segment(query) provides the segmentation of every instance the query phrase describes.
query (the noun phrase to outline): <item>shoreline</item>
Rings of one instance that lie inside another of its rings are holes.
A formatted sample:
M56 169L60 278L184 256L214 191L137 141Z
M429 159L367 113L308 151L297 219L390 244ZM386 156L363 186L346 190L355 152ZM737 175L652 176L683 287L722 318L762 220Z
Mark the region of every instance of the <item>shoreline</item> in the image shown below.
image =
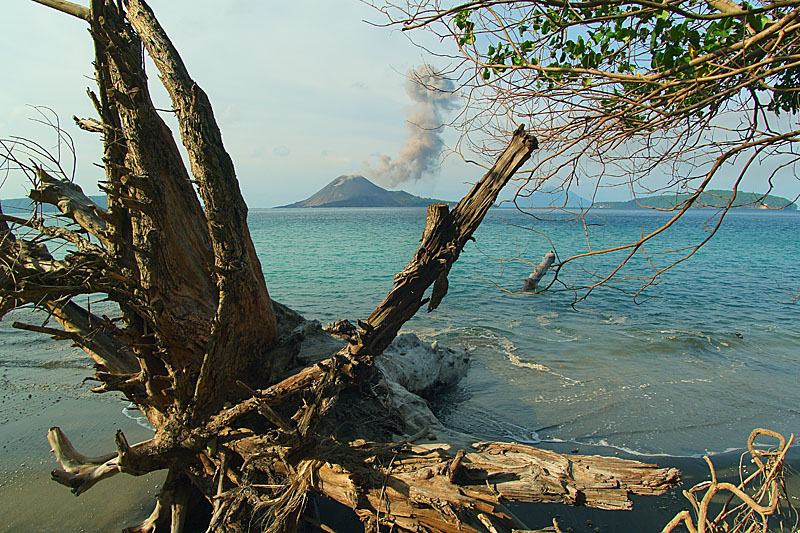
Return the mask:
M0 531L117 531L140 522L151 512L164 472L155 472L143 477L120 475L104 481L101 489L95 488L76 498L64 487L50 480L49 471L57 466L46 442L46 430L52 425L61 425L79 451L89 454L107 453L112 447L114 431L121 428L132 442L149 438L149 431L123 413L125 402L116 398L100 399L86 394L53 402L52 395L61 393L43 389L20 401L33 403L52 402L37 413L0 426L0 439L12 448L6 449L0 462L0 497L9 513ZM709 469L701 457L652 456L632 454L611 447L567 442L541 442L534 446L567 454L604 455L655 463L662 467L676 467L682 472L680 486L660 496L633 496L633 510L610 511L557 504L510 504L510 509L532 529L549 527L556 516L563 531L595 533L599 531L647 532L662 529L679 511L690 508L681 491L710 478ZM720 479L738 482L740 450L715 455L711 458ZM787 475L787 489L796 504L800 493L800 446L792 446L786 457ZM8 391L3 391L4 411L9 401ZM340 521L333 517L332 524Z
M50 480L50 470L57 466L46 439L47 430L56 424L63 429L78 451L87 455L102 455L112 450L115 431L120 428L131 442L145 440L153 434L125 410L127 402L115 393L100 395L92 393L82 379L90 373L90 366L77 357L62 365L4 366L0 386L0 437L3 453L0 457L0 495L9 516L3 523L1 531L113 531L137 524L151 513L165 472L155 472L143 477L120 475L102 482L102 489L95 487L76 499L67 488ZM633 496L634 505L631 511L609 511L556 504L510 504L510 508L532 529L552 526L552 517L557 517L562 530L578 532L619 531L641 532L660 530L680 511L690 507L681 492L711 477L702 456L679 456L638 454L610 446L564 441L542 441L528 445L567 454L599 455L633 459L681 470L682 485L660 496ZM720 478L738 482L738 467L742 449L715 454L711 457ZM794 446L786 456L787 472L800 471L800 446ZM325 352L330 351L332 338L321 336L306 346L306 350ZM787 487L795 503L800 492L800 474L787 474ZM343 520L344 531L353 531L353 524L344 515L349 511L332 511L331 525Z
M82 394L71 387L66 388L54 386L27 387L21 392L9 392L6 380L1 389L3 423L0 427L0 442L4 442L0 464L0 496L5 512L0 531L14 532L18 531L43 532L58 531L95 532L120 531L145 519L155 506L155 497L165 476L165 472L156 472L140 477L121 475L110 478L76 498L68 488L51 480L50 471L58 466L46 440L47 429L56 425L62 427L78 451L87 455L102 455L114 449L114 433L120 428L131 442L145 440L153 434L123 414L125 403L117 397L99 398L87 391Z

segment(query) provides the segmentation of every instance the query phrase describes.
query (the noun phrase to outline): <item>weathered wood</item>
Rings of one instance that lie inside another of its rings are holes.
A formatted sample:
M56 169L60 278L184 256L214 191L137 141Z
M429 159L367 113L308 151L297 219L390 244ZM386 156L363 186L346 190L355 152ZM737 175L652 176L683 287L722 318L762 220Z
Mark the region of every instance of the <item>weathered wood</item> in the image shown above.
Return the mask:
M89 119L82 119L76 116L73 116L73 120L78 127L86 131L97 133L103 133L107 130L103 123L95 119L87 118Z
M555 253L551 250L544 255L541 262L528 277L524 280L523 291L535 291L538 283L555 261Z
M628 493L658 493L676 480L672 472L634 463L564 456L513 445L490 443L469 448L470 437L447 432L420 397L402 387L375 361L425 302L425 292L432 286L429 310L436 309L448 291L448 272L503 187L537 146L521 126L493 167L451 211L446 204L431 205L420 245L409 265L395 277L393 288L342 348L333 347L323 360L292 371L302 344L311 330L289 311L271 303L246 222L247 210L208 98L189 75L177 52L144 0L92 0L88 20L95 47L94 65L99 92L89 94L100 119L79 121L84 128L103 135L107 212L93 206L77 186L44 175L33 196L58 206L74 224L60 229L34 217L27 221L0 214L0 314L27 304L51 314L65 330L28 324L27 328L76 342L98 362L96 392L119 390L142 410L156 430L151 440L130 447L119 432L114 453L91 459L78 454L60 430L51 429L50 440L62 468L53 476L79 493L119 472L135 475L166 468L169 475L150 518L130 531L151 531L158 525L179 533L191 508L189 495L201 493L214 507L210 531L245 529L255 517L272 531L294 531L303 513L308 492L315 491L352 507L369 524L393 524L397 530L481 531L523 526L505 507L507 501L557 501L611 508L626 508ZM185 169L176 141L153 105L143 64L142 46L154 61L173 105L192 172ZM101 293L120 306L114 317L98 317L71 300L77 295ZM63 259L55 259L43 243L50 240L73 246ZM410 445L430 436L425 427L436 430L440 443ZM340 435L337 424L343 420L353 427L352 434Z
M193 174L197 180L199 194L202 198L214 253L219 300L212 327L212 333L196 388L194 401L200 408L216 402L220 391L229 389L240 367L252 367L257 359L266 375L273 378L282 373L284 361L272 361L259 358L277 339L277 326L259 261L247 225L247 208L240 191L232 160L226 150L207 95L189 75L181 58L147 4L138 0L125 0L127 16L159 70L163 84L169 94L179 123L182 141L187 150Z
M577 455L567 456L518 444L492 443L476 443L471 451L460 450L456 453L436 445L412 446L394 453L382 476L368 476L364 472L363 462L370 462L369 458L359 456L363 465L343 463L321 465L315 475L315 489L342 504L367 514L383 517L381 524L411 531L422 525L437 531L484 531L478 513L490 515L500 531L520 526L503 502L517 501L532 502L554 502L618 510L631 508L630 494L662 494L678 482L678 470L616 458ZM456 467L459 475L452 475Z
M415 315L423 303L423 297L428 287L436 282L430 309L436 308L447 290L446 276L452 263L457 260L461 251L481 222L502 188L529 157L537 145L536 139L526 134L521 125L515 132L509 145L486 175L476 183L467 195L448 214L446 204L438 204L430 208L422 241L412 261L395 278L395 286L381 303L370 315L366 321L369 327L360 333L358 343L350 346L349 351L354 357L364 354L380 354L396 335L402 325Z
M80 187L66 180L56 178L47 173L44 169L37 167L36 174L40 184L29 192L29 197L36 202L46 203L56 206L62 214L70 218L82 228L106 245L108 244L108 226L105 220L106 213L84 194Z
M7 267L0 271L0 308L4 311L27 304L35 303L48 310L50 314L64 329L67 334L63 338L73 340L106 371L124 373L137 371L139 367L135 357L128 346L105 331L102 326L104 321L71 301L62 301L60 297L65 293L89 293L110 288L106 286L92 284L90 279L86 279L84 270L68 259L56 262L44 246L32 246L14 236L0 207L0 259ZM49 291L39 291L34 288L49 285L54 278L63 283L68 276L75 280L67 282L69 289L56 285ZM15 289L22 283L26 288L20 291Z
M84 20L89 21L91 17L91 12L87 7L71 2L63 0L31 0L37 3L47 6L62 12Z
M122 472L132 475L141 475L164 468L168 465L166 455L160 453L153 439L130 446L121 431L117 431L115 438L116 452L94 458L86 457L77 451L59 427L53 427L48 432L47 438L59 464L63 469L51 471L54 481L69 487L74 494L80 495L102 480Z
M129 346L102 329L103 320L84 309L73 302L62 303L51 301L46 304L51 314L67 332L73 333L77 337L72 337L94 360L104 371L120 374L137 372L141 369Z

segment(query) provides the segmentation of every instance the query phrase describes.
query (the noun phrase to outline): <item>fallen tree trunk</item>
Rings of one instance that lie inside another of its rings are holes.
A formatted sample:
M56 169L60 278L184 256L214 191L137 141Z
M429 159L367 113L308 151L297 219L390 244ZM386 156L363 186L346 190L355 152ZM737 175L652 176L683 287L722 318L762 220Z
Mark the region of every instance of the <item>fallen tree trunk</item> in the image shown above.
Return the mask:
M108 211L93 206L78 187L55 175L39 180L31 198L58 206L70 226L52 226L34 213L29 220L0 215L0 312L33 305L56 319L64 329L23 323L20 327L76 343L97 363L95 392L119 391L145 414L156 431L151 440L131 446L119 432L114 453L91 459L78 453L61 430L53 427L48 437L61 467L52 477L79 494L118 472L136 475L167 469L167 479L150 518L129 531L149 531L168 523L173 532L181 532L192 503L202 498L212 505L209 531L243 531L255 524L268 531L294 531L305 512L309 494L326 496L355 510L369 528L387 524L399 530L504 530L524 526L505 508L506 501L552 501L617 509L629 507L628 494L659 494L677 482L677 471L617 459L569 457L514 444L484 443L444 429L421 398L401 386L399 374L376 362L404 325L425 303L434 311L448 291L448 272L505 185L537 146L521 125L495 164L451 212L446 204L430 205L421 244L409 265L395 276L393 288L367 319L348 332L344 346L308 358L309 344L322 333L270 299L246 224L247 210L206 94L194 82L149 7L142 0L92 1L90 10L67 2L41 2L88 21L94 44L98 94L90 93L100 118L77 122L104 139ZM150 100L141 54L142 45L155 62L175 108L197 193L173 137ZM99 294L118 305L118 316L96 316L73 301L74 296ZM53 257L44 243L67 243L69 251L61 260ZM45 171L16 162L33 174Z
M413 532L423 526L435 531L485 531L489 523L498 531L526 527L505 507L504 502L554 502L617 510L631 508L629 494L662 494L675 483L676 472L633 461L597 456L567 456L518 444L500 443L475 443L470 450L459 449L455 454L437 444L413 446L387 453L382 457L370 454L350 463L325 463L316 470L313 487L327 496L356 510L363 520L377 529L378 523ZM380 460L387 464L381 477L372 486L354 481L367 477L362 464Z

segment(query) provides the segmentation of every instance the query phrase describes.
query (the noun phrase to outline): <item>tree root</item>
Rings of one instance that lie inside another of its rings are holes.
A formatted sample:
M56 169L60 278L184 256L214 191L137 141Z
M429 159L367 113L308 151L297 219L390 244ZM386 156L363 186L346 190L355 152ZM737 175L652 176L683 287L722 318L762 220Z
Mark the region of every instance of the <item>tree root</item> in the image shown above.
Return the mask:
M798 526L798 515L786 496L783 467L785 456L794 440L794 434L787 440L781 435L773 431L759 428L752 431L748 441L748 450L742 457L749 454L753 464L757 465L757 471L745 478L742 464L740 461L740 474L741 482L737 485L727 482L718 481L714 465L708 457L703 457L709 467L712 479L698 484L683 493L690 503L697 518L693 519L692 513L686 510L679 512L664 528L661 533L669 533L682 524L692 533L702 533L767 531L769 521L779 510L779 502L783 498L795 518L792 530ZM709 518L709 507L715 495L724 491L732 494L714 520ZM755 440L760 434L778 439L780 444L777 450L763 451L755 449ZM734 497L738 498L742 503L732 509L727 509ZM694 494L706 491L699 500ZM758 480L757 484L749 486L753 480Z
M53 452L62 469L51 471L53 480L70 488L75 495L79 495L88 490L98 482L122 472L132 475L141 475L165 468L173 459L151 448L152 439L132 446L128 444L123 432L118 430L114 439L118 451L100 457L90 458L78 452L60 428L54 426L48 431L47 438Z
M77 452L65 434L57 427L52 427L48 432L47 438L57 461L61 466L63 470L52 470L52 479L63 485L68 486L75 495L80 495L98 482L102 480L115 475L121 471L118 452L95 458L89 458Z

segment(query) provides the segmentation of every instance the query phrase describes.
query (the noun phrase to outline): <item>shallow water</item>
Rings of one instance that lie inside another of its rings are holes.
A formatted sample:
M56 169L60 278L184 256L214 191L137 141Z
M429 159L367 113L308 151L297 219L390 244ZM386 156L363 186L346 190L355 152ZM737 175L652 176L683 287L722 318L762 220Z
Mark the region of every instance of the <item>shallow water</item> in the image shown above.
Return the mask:
M561 440L607 445L643 454L696 455L742 447L751 429L762 425L788 434L800 430L800 392L797 387L800 307L791 303L792 291L800 287L799 214L738 211L729 214L721 231L690 260L668 272L663 282L647 291L641 303L614 289L599 290L573 310L574 294L565 292L533 296L503 292L518 290L532 267L510 259L516 257L536 264L551 245L528 227L548 234L561 258L584 249L583 226L564 221L535 221L511 209L492 210L451 271L449 295L434 313L421 313L404 328L428 339L472 349L473 363L467 378L438 402L446 423L488 438L511 438L522 441ZM365 318L390 288L392 276L407 263L416 247L424 225L425 209L318 209L254 211L249 221L272 297L324 322L342 318ZM592 233L599 243L618 243L635 238L667 218L661 213L606 210L590 220ZM706 210L690 212L659 245L649 247L648 254L655 262L668 263L658 252L692 244L705 236L703 223L710 215ZM592 268L610 267L616 256L594 262ZM633 265L633 272L646 272L647 265L641 260ZM565 277L576 280L582 273L572 269ZM621 288L639 288L631 282Z
M800 431L800 392L797 385L800 339L800 305L791 303L792 290L800 288L799 214L738 211L730 214L723 229L689 261L678 266L637 305L629 295L603 288L573 310L574 295L566 291L533 296L506 292L517 290L532 268L510 257L537 263L551 245L530 227L549 235L562 258L584 247L583 227L564 221L538 222L509 209L492 210L451 271L449 294L434 313L421 312L405 327L427 340L470 349L474 361L461 385L442 394L435 404L446 423L483 437L533 442L545 440L605 445L642 454L692 456L742 447L751 429L759 426L796 434ZM272 297L323 323L341 318L365 318L391 287L392 278L412 257L424 225L425 209L283 209L250 212L250 226ZM3 391L3 424L14 423L51 406L60 398L88 398L89 385L80 381L91 373L91 362L78 350L36 334L10 329L12 320L36 321L23 313L0 324L0 381ZM592 220L592 232L606 244L632 238L665 219L663 213L607 211ZM704 236L702 224L709 213L692 211L668 236L666 248L682 247ZM27 393L47 390L47 405L24 401ZM657 247L650 247L651 258L661 262ZM609 267L613 258L601 258L599 266Z

